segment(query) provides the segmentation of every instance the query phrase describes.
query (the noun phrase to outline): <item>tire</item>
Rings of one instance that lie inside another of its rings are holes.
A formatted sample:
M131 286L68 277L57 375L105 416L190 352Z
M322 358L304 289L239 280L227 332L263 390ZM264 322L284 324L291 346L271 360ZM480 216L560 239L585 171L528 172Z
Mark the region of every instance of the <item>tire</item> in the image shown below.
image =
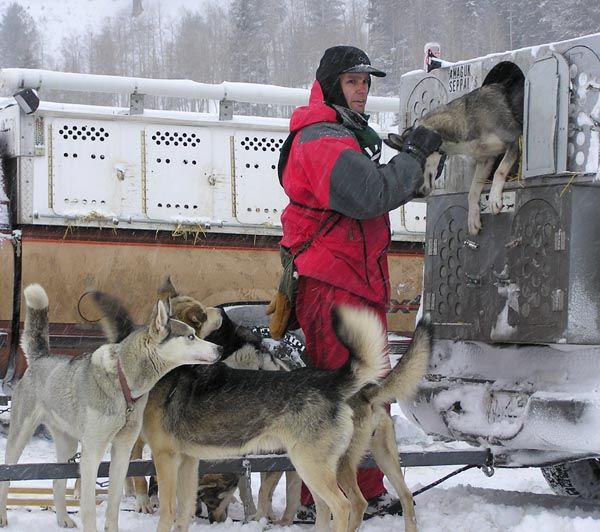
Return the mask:
M554 492L559 495L589 498L600 498L600 459L587 459L585 460L565 463L541 468L544 477Z

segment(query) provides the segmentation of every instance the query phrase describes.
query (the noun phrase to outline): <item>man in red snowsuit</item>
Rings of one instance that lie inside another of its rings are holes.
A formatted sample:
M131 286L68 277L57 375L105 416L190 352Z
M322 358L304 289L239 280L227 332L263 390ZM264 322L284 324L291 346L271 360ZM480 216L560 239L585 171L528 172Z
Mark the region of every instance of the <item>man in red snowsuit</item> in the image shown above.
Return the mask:
M382 77L385 73L373 67L364 51L350 46L337 46L326 50L318 68L310 96L309 105L296 109L291 116L289 137L282 149L279 167L280 179L290 202L281 216L283 231L281 245L292 252L299 277L295 313L306 339L306 348L315 367L335 370L347 360L348 352L334 334L330 316L332 306L343 303L372 308L384 323L390 294L387 253L390 242L389 212L412 199L423 182L423 168L426 157L439 148L442 140L437 133L423 128L414 129L406 139L405 148L385 165L380 165L381 139L368 125L368 118L364 113L372 75ZM385 513L380 506L386 492L381 471L376 468L359 471L358 482L365 498L371 503L368 512ZM310 494L303 486L302 504L311 502ZM399 502L388 509L388 513L401 508Z

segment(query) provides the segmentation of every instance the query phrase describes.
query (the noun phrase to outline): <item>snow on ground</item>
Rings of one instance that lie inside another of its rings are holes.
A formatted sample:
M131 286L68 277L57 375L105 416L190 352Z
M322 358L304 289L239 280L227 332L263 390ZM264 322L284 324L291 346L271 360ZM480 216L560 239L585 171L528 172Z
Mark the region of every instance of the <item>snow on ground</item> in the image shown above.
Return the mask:
M494 477L488 478L477 469L471 469L416 497L416 512L419 532L597 532L600 528L600 509L583 511L574 504L559 504L537 468L515 470L496 470ZM53 510L38 508L12 507L8 511L9 531L30 532L34 530L49 532L64 530L57 526ZM295 525L287 527L270 526L263 522L244 524L230 520L226 523L210 525L204 520L195 520L190 532L257 532L267 529L279 532L301 532L313 529L308 525ZM145 532L156 529L159 516L138 514L133 511L134 499L123 499L119 530L123 532ZM408 485L414 491L455 470L454 466L438 467L415 467L404 470ZM54 461L53 443L36 436L25 450L20 463ZM387 516L366 521L361 528L362 532L404 531L402 518ZM285 489L280 485L275 492L274 507L276 512L282 512L285 505ZM430 449L438 445L415 431L415 441ZM97 509L98 527L103 527L106 506L103 502ZM243 514L241 504L236 502L229 513L233 518L240 518ZM29 481L12 484L19 485L49 486L49 481ZM256 495L260 476L253 474L252 485ZM4 455L5 435L0 435L0 454ZM413 444L405 449L416 450ZM516 492L530 492L530 495Z

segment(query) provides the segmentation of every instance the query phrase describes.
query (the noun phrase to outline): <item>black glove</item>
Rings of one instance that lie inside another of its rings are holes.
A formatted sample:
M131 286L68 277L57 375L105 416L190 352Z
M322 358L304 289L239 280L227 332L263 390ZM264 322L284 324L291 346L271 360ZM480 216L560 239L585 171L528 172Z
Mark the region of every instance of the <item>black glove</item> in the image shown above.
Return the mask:
M435 131L422 126L418 126L407 133L404 137L404 141L401 150L411 155L418 160L422 168L424 168L427 157L433 153L439 150L442 143L442 138L440 134Z

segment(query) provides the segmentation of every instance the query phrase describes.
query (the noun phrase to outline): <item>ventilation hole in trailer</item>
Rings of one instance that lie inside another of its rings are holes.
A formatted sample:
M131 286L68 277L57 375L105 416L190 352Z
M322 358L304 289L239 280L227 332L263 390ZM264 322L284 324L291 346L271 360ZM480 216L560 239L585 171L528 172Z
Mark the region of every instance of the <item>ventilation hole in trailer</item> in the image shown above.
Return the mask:
M96 157L95 153L94 155L93 153L91 156L92 159L95 159Z
M259 213L260 212L260 208L255 208L255 212Z
M82 202L84 205L87 205L88 200L87 199L83 199Z
M68 139L68 135L63 135L64 140L65 139Z
M95 132L96 131L95 127L91 126L93 127L90 128L92 132Z
M247 146L245 148L247 151L251 149L249 148L251 147Z
M183 142L183 146L186 147L187 147L188 143L187 142Z
M256 151L258 151L259 147L258 149L258 146L255 146L254 149Z
M193 209L197 210L195 209L198 209L198 207L199 206L195 205L194 204Z
M252 209L248 207L247 210L247 212L251 212L252 210Z
M271 167L271 169L275 170L276 169L276 165L272 164Z
M188 164L188 160L186 159L184 159L183 162L186 166Z
M68 153L63 153L63 157L68 157Z
M258 169L259 167L258 163L257 165L256 163L254 166L255 169Z
M169 135L171 134L167 131L165 131L164 135L167 137L171 136Z
M105 200L101 200L101 205L105 205L106 203L106 201Z
M273 146L271 149L272 152L275 152L276 150L275 146L274 148Z
M266 207L264 210L265 213L268 213L269 211L268 207L267 209Z
M156 144L159 145L161 144L161 141L157 141Z
M166 140L168 141L165 141L165 145L170 145L170 141Z
M72 129L73 131L77 131L78 127L77 129L77 126L73 126Z
M75 152L73 155L73 158L77 158L78 156L77 152L76 154Z
M64 198L64 203L69 203L69 199L68 198Z
M166 205L167 208L170 208L171 206L170 202L169 204L168 202Z
M186 209L189 209L189 206L188 205L184 205L185 210Z
M245 166L247 167L245 168L250 168L250 164L248 163L247 162Z
M169 138L170 141L174 141L174 137L171 135Z
M183 138L187 137L187 133L183 132L185 133L182 133L182 137L185 137Z
M103 160L105 159L105 156L104 155L100 155L100 159Z
M160 138L161 141L164 141L165 140L165 136L163 135L161 135Z
M196 138L196 134L195 133L191 133L191 137L194 138Z
M95 200L93 200L91 201L92 205L94 205L98 202Z
M275 207L273 210L273 213L277 213L278 211Z
M87 137L90 137L91 136L91 132L90 131L86 131L86 133L85 133Z
M194 141L192 144L192 147L196 147L197 145L196 141L195 143Z
M196 160L192 160L192 164L195 165L197 164Z
M158 203L157 206L160 208L162 208L163 204L162 206L162 203Z
M168 159L165 159L165 162L168 164L170 164L170 159L166 158Z
M95 136L91 136L90 139L91 141L95 141L96 139L96 137Z
M161 132L157 130L156 133L156 135L160 136L161 134Z
M102 142L106 139L102 137L101 137L98 139Z
M175 146L178 146L179 144L178 140L177 142L176 140L174 143Z
M177 203L175 206L176 209L179 209L180 207L179 203L178 205Z
M156 161L157 163L161 163L162 159L161 158L157 158Z

